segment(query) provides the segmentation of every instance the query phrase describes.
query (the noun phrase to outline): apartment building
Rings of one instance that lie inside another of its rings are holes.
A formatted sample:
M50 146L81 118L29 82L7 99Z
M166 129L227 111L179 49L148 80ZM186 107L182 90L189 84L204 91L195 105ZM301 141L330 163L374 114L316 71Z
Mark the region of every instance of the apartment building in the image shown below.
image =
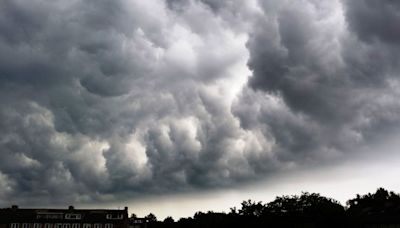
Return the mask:
M17 206L13 206L9 208L0 209L0 228L128 228L128 209L126 206L123 210L101 209L75 209L72 205L67 209L24 209Z

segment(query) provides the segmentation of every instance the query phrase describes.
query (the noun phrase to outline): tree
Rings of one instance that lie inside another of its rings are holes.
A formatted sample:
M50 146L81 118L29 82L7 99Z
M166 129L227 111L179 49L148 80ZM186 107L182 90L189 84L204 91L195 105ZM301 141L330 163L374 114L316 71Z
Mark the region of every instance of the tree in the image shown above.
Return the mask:
M238 211L236 207L231 207L230 210L229 214L232 215L237 215L238 213Z
M376 192L372 194L371 193L361 196L357 194L356 198L348 200L347 203L348 210L347 211L350 216L362 217L381 216L394 216L400 214L400 195L393 192L389 192L383 188L378 188Z
M240 215L251 216L259 217L264 211L266 207L265 206L261 201L256 203L254 200L254 202L249 199L250 200L244 201L241 203L242 207L243 208L239 209L239 213Z
M170 216L169 216L165 218L163 222L169 224L171 224L175 222L173 218Z
M321 196L321 195L314 193L303 192L300 196L295 195L293 196L286 196L278 197L273 201L267 204L267 208L266 213L273 215L277 215L281 216L288 215L292 216L321 217L331 217L340 216L344 215L344 207L340 203L335 200Z
M157 219L155 215L151 213L149 214L146 216L145 215L145 219L146 219L150 222L157 222Z

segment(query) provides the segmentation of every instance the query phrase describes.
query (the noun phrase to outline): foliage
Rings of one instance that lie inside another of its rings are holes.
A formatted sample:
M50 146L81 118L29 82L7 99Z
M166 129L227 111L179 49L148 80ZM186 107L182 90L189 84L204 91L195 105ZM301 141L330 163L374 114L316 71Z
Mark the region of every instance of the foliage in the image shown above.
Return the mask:
M344 214L344 209L342 205L337 201L329 198L324 197L316 193L311 193L305 192L298 196L286 196L278 197L273 201L267 204L266 212L273 215L284 216L284 215L295 216L320 217L335 216L340 216Z
M247 216L251 216L258 217L262 215L266 208L264 204L261 202L257 202L257 204L254 200L254 202L249 199L250 200L244 201L241 203L242 207L243 208L239 209L239 214L242 215Z
M400 195L393 192L389 192L383 188L379 188L374 194L369 193L365 195L361 196L357 194L355 198L347 201L347 207L348 207L347 211L349 215L356 217L364 217L369 216L369 217L382 215L389 216L398 216L400 213Z
M144 217L150 222L157 222L157 219L155 215L151 213L146 216Z
M165 218L163 222L166 223L171 224L175 222L173 218L170 216L169 216Z
M211 228L216 227L220 228L229 227L333 227L364 227L373 224L395 224L400 225L400 195L390 192L380 187L374 194L358 195L353 199L347 200L347 206L343 207L339 202L333 199L322 196L320 194L304 192L300 195L284 196L276 197L276 199L266 204L249 200L241 202L241 208L231 207L229 213L214 212L210 211L206 212L196 212L193 217L186 218L182 218L175 223L172 217L168 217L162 222L156 222L157 220L152 213L145 217L150 220L149 228L175 227L179 228L204 227Z

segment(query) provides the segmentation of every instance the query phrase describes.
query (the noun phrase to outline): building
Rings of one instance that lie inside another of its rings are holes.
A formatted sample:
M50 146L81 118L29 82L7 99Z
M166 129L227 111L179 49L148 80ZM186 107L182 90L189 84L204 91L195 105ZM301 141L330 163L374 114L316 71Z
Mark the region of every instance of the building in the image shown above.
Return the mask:
M9 208L0 209L0 228L128 228L128 208L126 207L121 210L97 209L75 209L72 205L67 209L26 209L18 208L18 206L13 206Z
M145 218L132 217L130 218L129 219L129 228L147 228L147 225L149 221Z

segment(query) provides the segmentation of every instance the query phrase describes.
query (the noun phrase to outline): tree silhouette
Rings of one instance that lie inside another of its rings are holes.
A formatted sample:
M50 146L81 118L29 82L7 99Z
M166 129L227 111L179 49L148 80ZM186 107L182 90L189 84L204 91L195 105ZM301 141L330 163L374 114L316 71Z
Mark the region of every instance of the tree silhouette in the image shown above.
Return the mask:
M175 222L173 218L170 216L169 216L165 218L163 222L169 224L171 224Z
M397 221L400 214L400 195L393 192L389 192L383 188L379 188L374 194L369 193L365 195L361 196L357 194L355 198L347 201L347 213L352 217L357 219L370 220L375 220L375 221L384 219L386 220Z
M258 227L400 227L400 195L390 192L380 187L374 194L358 195L353 199L347 200L347 206L343 207L339 202L333 199L322 196L320 194L304 192L300 195L284 196L277 197L272 201L266 204L250 200L243 201L240 208L232 207L229 213L222 213L209 211L205 213L203 212L196 212L193 217L182 218L175 222L171 217L167 217L163 222L158 222L155 216L151 213L145 218L150 219L149 228L205 228Z
M239 209L239 214L241 215L258 217L262 215L266 207L265 206L262 202L257 202L257 204L254 200L254 202L249 199L250 200L244 201L241 203L242 207L243 208Z
M145 219L146 219L150 222L157 222L157 219L155 215L151 213L149 213L146 217L145 215Z
M267 208L266 212L270 214L282 216L282 215L299 216L310 216L314 217L327 216L340 216L344 214L344 208L335 200L328 198L322 196L316 193L311 193L305 192L299 196L295 195L291 196L286 196L278 197L273 201L267 204Z
M315 193L304 192L299 196L295 195L278 197L273 201L267 204L263 214L263 223L273 223L277 226L286 227L291 227L295 225L298 225L302 227L339 227L345 216L345 209L340 203L332 199L324 197Z

